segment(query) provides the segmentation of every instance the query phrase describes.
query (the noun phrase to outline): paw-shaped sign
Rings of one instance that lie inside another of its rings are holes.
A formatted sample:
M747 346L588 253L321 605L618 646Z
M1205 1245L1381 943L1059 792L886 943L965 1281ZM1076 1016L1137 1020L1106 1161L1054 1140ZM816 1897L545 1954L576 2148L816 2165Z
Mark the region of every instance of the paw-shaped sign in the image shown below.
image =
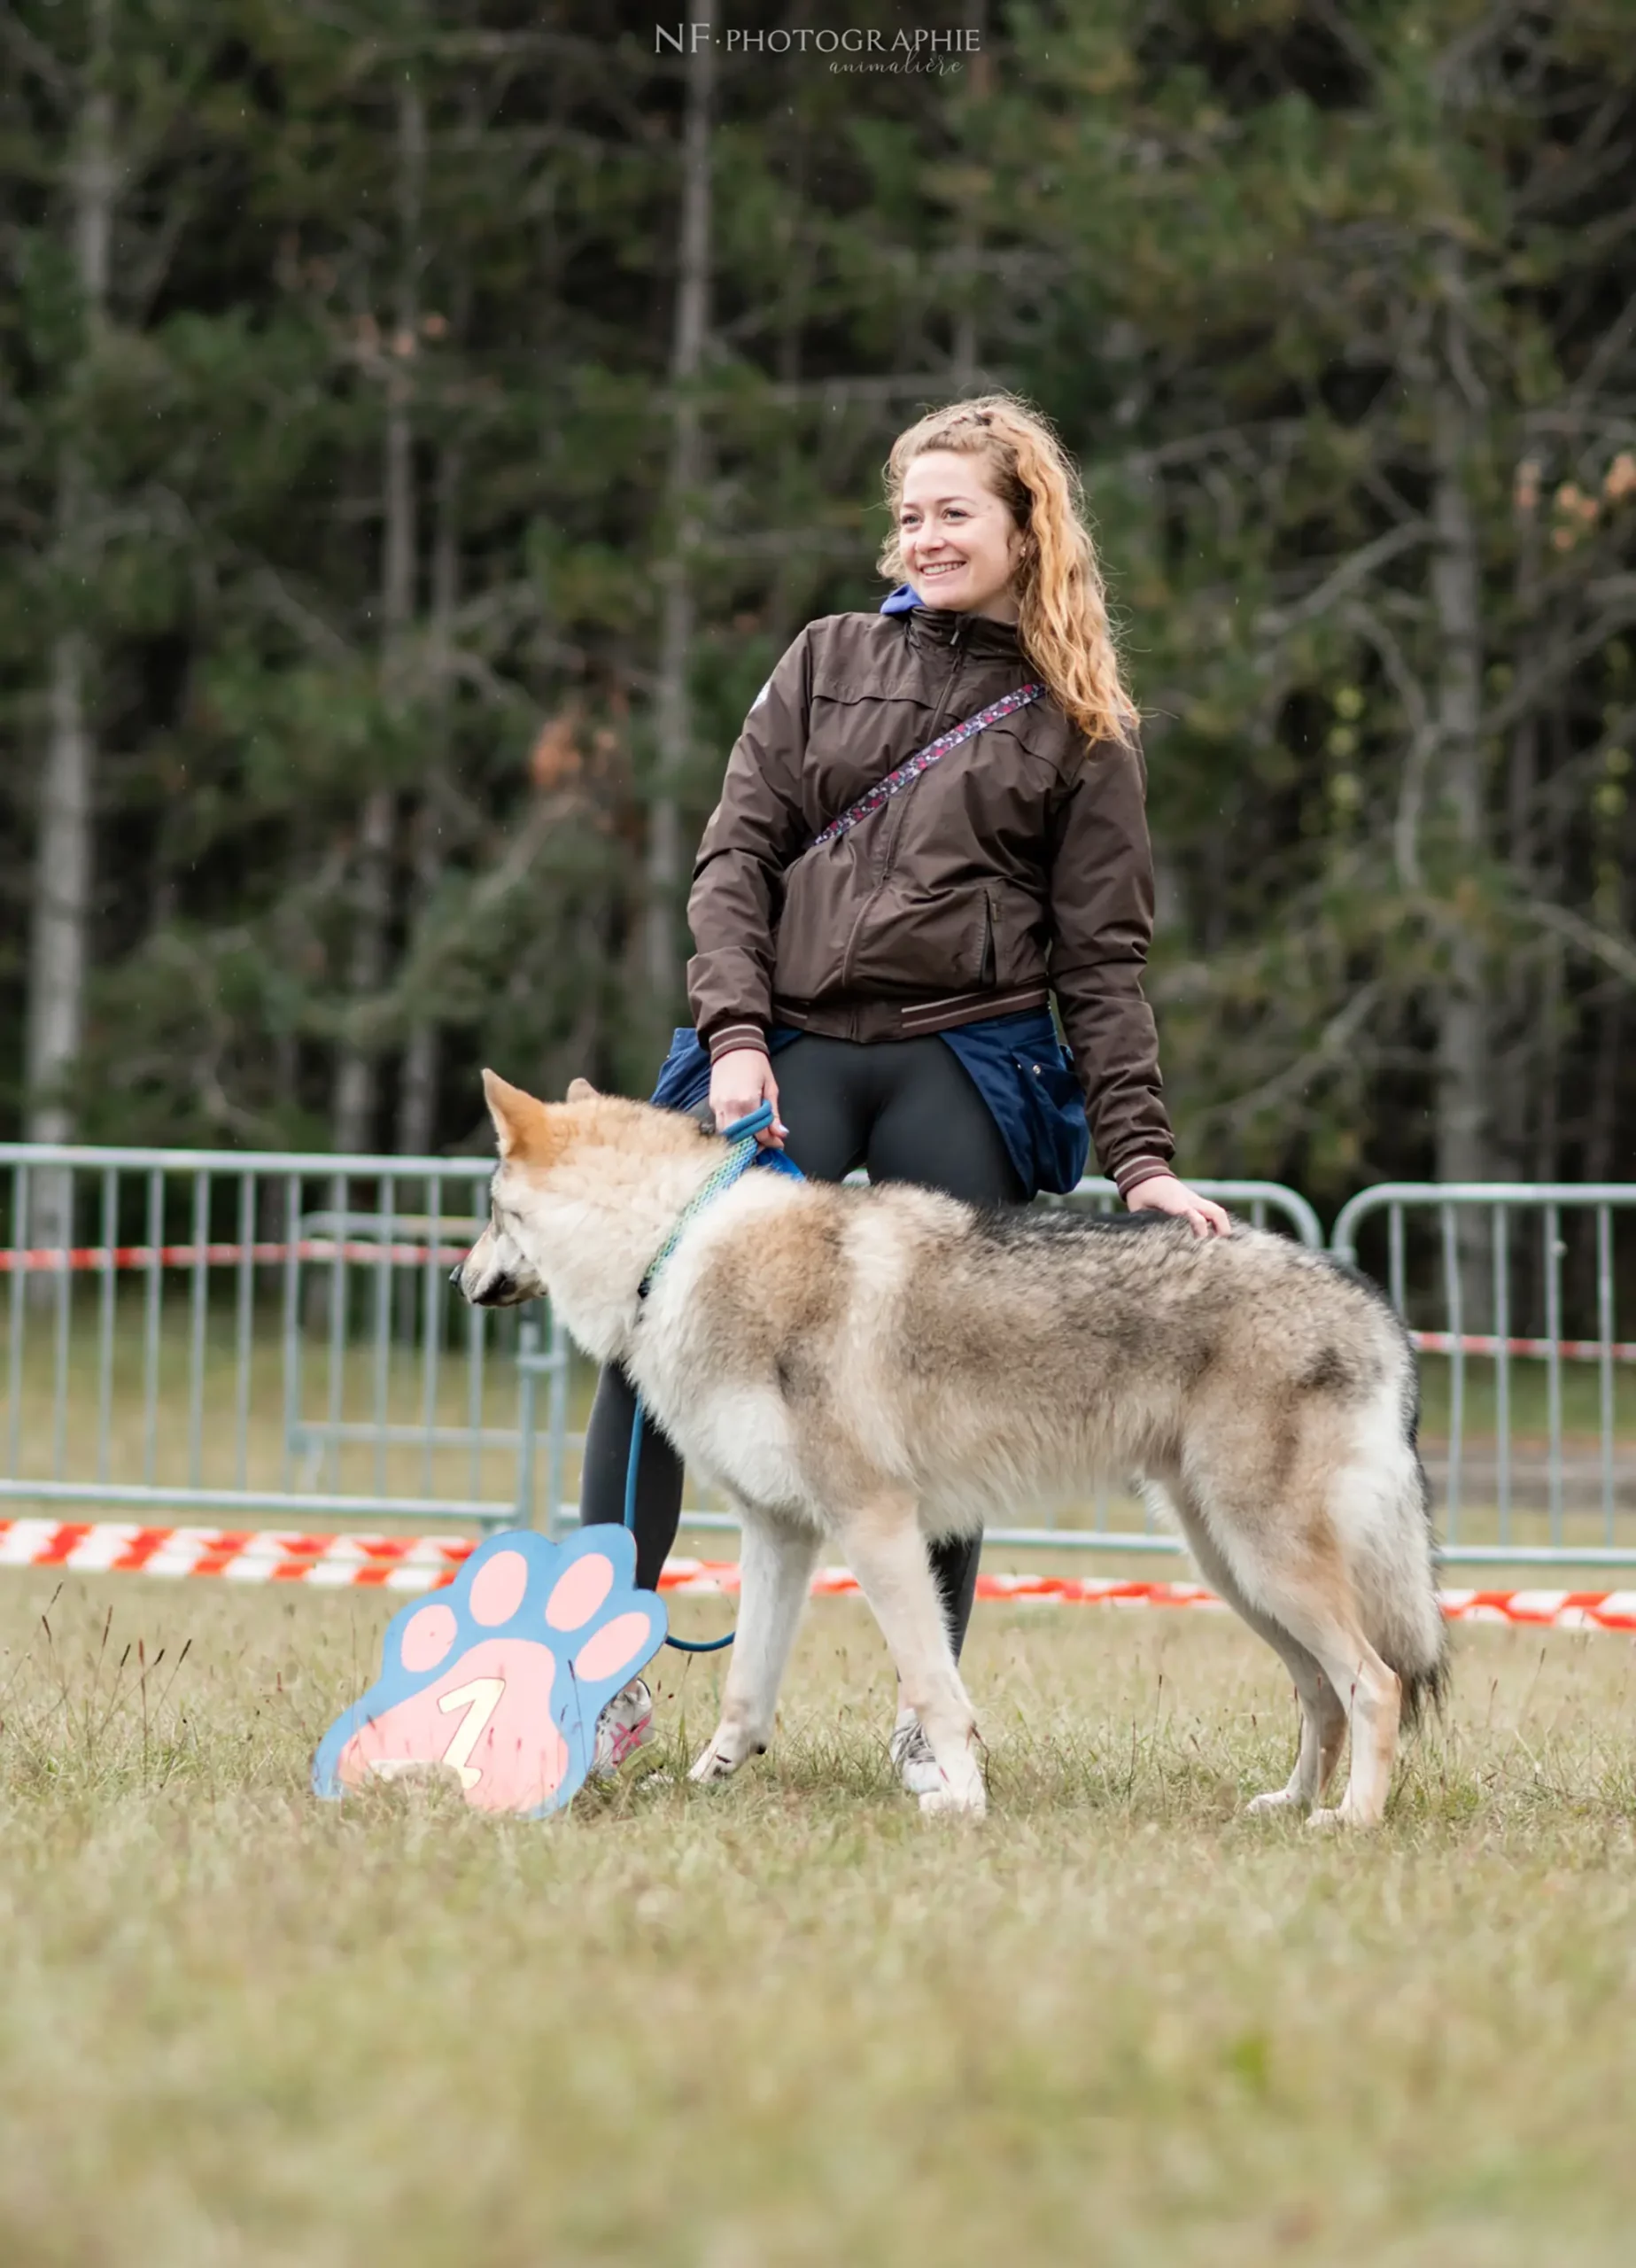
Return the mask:
M375 1780L440 1769L458 1779L468 1804L486 1810L538 1818L564 1807L580 1787L593 1759L596 1721L603 1705L655 1653L666 1633L665 1608L655 1595L634 1587L635 1542L622 1527L590 1527L561 1546L529 1531L505 1532L487 1539L467 1561L451 1587L399 1612L384 1635L382 1675L328 1732L314 1758L312 1783L317 1795L333 1798Z

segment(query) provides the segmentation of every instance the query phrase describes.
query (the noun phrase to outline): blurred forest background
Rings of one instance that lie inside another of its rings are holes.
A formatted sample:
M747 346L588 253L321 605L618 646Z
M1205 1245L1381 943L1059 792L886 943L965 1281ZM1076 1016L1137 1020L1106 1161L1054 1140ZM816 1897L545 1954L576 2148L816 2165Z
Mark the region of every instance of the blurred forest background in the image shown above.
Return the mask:
M683 900L692 850L748 700L804 620L880 602L880 467L894 434L930 403L1002 384L1043 407L1082 461L1145 727L1161 903L1151 980L1184 1171L1270 1173L1328 1200L1381 1176L1632 1177L1636 1072L1630 750L1636 728L1636 0L0 0L0 1126L36 1138L407 1152L481 1147L477 1065L555 1092L573 1072L645 1093L682 1003ZM856 27L975 34L960 69L840 72L819 50L744 52L727 33ZM714 18L717 39L681 56L655 31Z

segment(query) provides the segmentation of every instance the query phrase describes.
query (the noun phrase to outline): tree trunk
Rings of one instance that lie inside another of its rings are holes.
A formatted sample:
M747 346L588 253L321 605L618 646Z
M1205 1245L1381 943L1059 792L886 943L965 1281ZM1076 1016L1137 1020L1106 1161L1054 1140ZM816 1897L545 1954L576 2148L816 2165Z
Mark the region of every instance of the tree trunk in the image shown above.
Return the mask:
M443 811L438 782L451 730L453 625L459 588L458 497L461 469L460 452L446 447L439 460L437 484L437 520L432 563L432 669L436 677L438 753L434 758L415 823L414 851L415 901L423 913L432 905L443 872ZM419 1015L410 1027L401 1072L396 1151L402 1155L430 1156L434 1145L440 1034L434 1018Z
M414 457L412 361L418 346L419 240L426 156L424 106L417 89L407 82L399 91L398 112L399 259L386 388L382 575L381 680L388 707L395 708L403 696L406 636L415 611L417 518ZM376 788L367 800L360 829L348 990L355 1006L367 1002L384 983L391 908L392 852L396 827L396 797L388 788ZM379 1038L353 1031L344 1040L337 1064L334 1105L335 1147L354 1153L369 1148L378 1115Z
M1542 1183L1560 1179L1562 1068L1566 983L1565 951L1561 938L1548 937L1543 942L1539 1016L1539 1052L1537 1081L1539 1098L1532 1178ZM1571 799L1563 792L1572 753L1572 740L1565 711L1566 694L1558 691L1547 718L1552 791L1547 804L1539 881L1540 894L1549 903L1561 904L1566 896Z
M1469 413L1455 376L1446 366L1437 374L1432 405L1434 545L1431 566L1432 610L1440 657L1436 703L1442 830L1454 852L1451 884L1444 900L1451 934L1448 970L1437 996L1435 1172L1443 1182L1480 1182L1488 1177L1488 1009L1484 943L1474 927L1463 885L1482 861L1486 834L1481 734L1482 659L1480 566L1477 532L1467 484L1470 432ZM1490 1329L1491 1286L1486 1225L1473 1210L1458 1215L1461 1327L1465 1332ZM1456 280L1445 320L1459 322Z
M89 947L96 742L87 705L94 658L83 627L66 623L51 641L48 739L40 776L26 1014L25 1136L34 1142L66 1142L74 1138L76 1122L68 1087L81 1046ZM82 357L89 360L99 346L106 322L112 232L117 181L112 97L109 83L113 0L92 0L84 94L69 174L74 267L81 307ZM58 477L56 544L62 584L84 590L89 579L94 503L72 440L65 450ZM61 1244L72 1236L72 1174L59 1170L35 1173L31 1195L28 1238L42 1245Z
M687 58L680 249L670 369L673 402L667 496L671 538L670 552L660 567L661 636L655 715L655 773L648 826L644 950L647 1018L655 1040L671 1024L684 989L678 903L683 868L679 797L692 742L691 671L697 625L692 562L700 532L699 493L705 470L702 420L693 389L702 368L709 316L713 40L697 39ZM709 28L712 11L707 4L693 23Z
M390 865L395 823L395 801L390 790L377 789L366 800L358 839L355 882L352 897L353 920L352 950L347 968L347 990L353 1006L365 1004L380 988L384 971L386 931L390 910ZM333 1102L334 1145L337 1151L357 1154L368 1149L376 1118L377 1060L374 1039L353 1031L344 1039L337 1064Z
M94 750L84 712L85 639L78 631L64 631L52 643L49 746L41 780L34 885L27 1046L27 1140L61 1143L74 1138L73 1111L60 1087L78 1057L81 1035L92 841L91 793Z
M976 392L981 349L977 312L980 295L978 268L982 243L980 218L973 204L968 199L958 233L958 305L955 323L950 382L959 395ZM970 92L980 99L990 91L993 68L985 50L989 29L989 0L965 0L962 27L979 35L979 51L965 61Z
M778 379L793 405L803 375L803 323L809 313L812 258L810 232L809 132L804 107L796 110L780 143L787 201L777 228L779 291L776 352ZM810 575L810 565L789 546L780 546L774 559L763 625L774 641L783 641ZM782 421L777 449L775 496L796 496L802 493L802 460L809 444L794 413ZM795 27L805 29L810 22L812 0L803 0L793 20Z
M299 1107L300 1082L300 1057L299 1035L292 1029L281 1025L273 1034L271 1042L274 1109L289 1111L292 1115ZM303 1146L295 1140L293 1122L283 1127L281 1146L295 1148Z
M1469 430L1465 408L1450 380L1439 385L1434 406L1434 522L1436 539L1431 572L1434 613L1442 660L1437 695L1442 795L1448 827L1461 866L1478 865L1485 839L1480 716L1482 664L1479 563L1476 530L1465 484ZM1466 918L1455 910L1449 975L1438 1005L1437 1169L1440 1180L1481 1180L1486 1172L1486 1026L1483 947Z
M1528 953L1513 949L1504 973L1503 1000L1495 1004L1508 1027L1508 1045L1502 1049L1496 1039L1489 1135L1490 1167L1500 1178L1526 1178L1531 1115L1539 1073L1539 1026L1536 974ZM1539 599L1541 540L1538 461L1524 455L1514 478L1514 541L1512 662L1516 680L1531 673L1549 644L1554 629ZM1506 850L1512 879L1525 893L1534 890L1538 835L1539 714L1531 704L1517 718L1511 733L1506 781Z
M1597 1036L1586 1135L1583 1169L1585 1179L1591 1182L1628 1179L1632 1146L1628 1135L1621 1143L1619 1105L1624 998L1619 990L1612 990L1597 1017Z
M432 1153L440 1048L438 1026L428 1019L417 1019L410 1027L401 1067L395 1151L400 1155L418 1158ZM442 861L435 831L435 809L429 799L416 817L414 863L416 898L423 902L441 876Z

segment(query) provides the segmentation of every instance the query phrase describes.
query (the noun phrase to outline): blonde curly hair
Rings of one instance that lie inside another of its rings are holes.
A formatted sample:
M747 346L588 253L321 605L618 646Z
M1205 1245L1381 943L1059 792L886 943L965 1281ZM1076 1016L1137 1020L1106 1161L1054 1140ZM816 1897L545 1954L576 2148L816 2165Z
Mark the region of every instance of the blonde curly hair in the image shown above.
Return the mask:
M904 480L910 464L930 450L944 450L981 459L989 470L990 484L1023 534L1023 551L1016 579L1020 642L1066 714L1092 742L1128 739L1136 722L1136 711L1122 681L1100 570L1085 518L1082 485L1076 466L1044 416L1018 396L1002 391L961 400L928 413L896 438L883 470L893 527L876 564L894 584L908 580L898 531Z

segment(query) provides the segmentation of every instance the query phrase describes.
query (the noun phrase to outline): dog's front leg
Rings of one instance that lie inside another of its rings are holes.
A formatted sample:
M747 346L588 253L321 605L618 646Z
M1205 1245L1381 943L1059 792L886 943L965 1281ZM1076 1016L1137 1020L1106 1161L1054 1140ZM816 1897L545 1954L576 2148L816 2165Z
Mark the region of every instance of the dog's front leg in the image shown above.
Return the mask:
M721 1720L711 1741L692 1767L689 1777L701 1782L727 1777L748 1756L764 1751L772 1733L778 1692L809 1589L820 1541L808 1531L764 1520L748 1512L743 1517L740 1553L740 1598L736 1634L724 1692Z
M896 1492L880 1496L850 1517L841 1530L848 1557L892 1652L905 1704L916 1713L942 1775L944 1786L919 1798L923 1811L957 1811L980 1816L986 1811L986 1792L979 1762L974 1711L958 1674L912 1495Z

